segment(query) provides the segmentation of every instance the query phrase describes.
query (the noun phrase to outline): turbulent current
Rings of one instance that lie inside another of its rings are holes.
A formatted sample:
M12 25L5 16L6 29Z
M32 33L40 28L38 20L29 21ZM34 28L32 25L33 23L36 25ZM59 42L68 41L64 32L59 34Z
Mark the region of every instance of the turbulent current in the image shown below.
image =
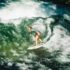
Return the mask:
M7 0L7 2L3 3L4 2L0 3L0 5L4 5L5 6L0 6L0 69L3 70L70 70L70 8L68 7L58 5L50 3L50 2L37 1L33 0ZM32 26L33 30L36 31L40 31L41 33L43 42L40 48L31 50L28 50L28 47L33 46L33 48L35 44L34 37L33 35L29 33L27 26Z

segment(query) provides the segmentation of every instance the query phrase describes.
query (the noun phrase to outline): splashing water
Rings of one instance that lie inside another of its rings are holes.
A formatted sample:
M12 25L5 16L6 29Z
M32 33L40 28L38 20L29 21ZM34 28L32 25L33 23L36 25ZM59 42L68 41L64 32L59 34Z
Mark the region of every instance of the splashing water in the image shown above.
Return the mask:
M32 25L36 28L34 29L41 31L42 33L46 33L44 32L47 31L46 36L44 39L45 43L44 42L43 47L47 49L47 51L51 53L51 55L54 55L54 52L57 53L57 52L54 51L58 51L59 49L60 53L59 55L57 54L57 57L54 56L54 59L59 62L62 63L66 63L68 62L69 64L70 60L70 34L68 26L69 28L70 26L70 14L68 9L64 8L61 7L54 4L53 4L46 2L47 3L40 1L42 2L39 2L31 0L19 0L16 2L10 2L9 5L6 6L0 9L0 22L2 22L6 24L7 23L13 23L15 25L19 26L21 22L25 19L28 21L28 20L32 19L35 21L31 23L33 24ZM27 61L27 63L31 62L30 63L34 61L32 60L31 60L33 57L33 59L37 57L33 55L35 54L33 54L29 53L32 55L28 55L32 57L26 57L27 56L23 57L25 58L21 57L21 60L25 59L26 58L27 60L25 62ZM24 63L23 64L17 63L17 67L18 66L22 67L19 69L24 70L28 69L28 66ZM46 66L41 65L39 61L38 64L36 60L36 62L39 66L40 64L40 68L41 67L45 70L46 70L45 67ZM15 54L14 55L20 56L19 55L21 54L19 54L14 50L11 51ZM49 70L53 70L54 69L50 69L46 68ZM61 15L61 18L59 17L58 16L59 15ZM17 31L19 31L20 32L18 28ZM18 38L20 36L19 34ZM23 51L20 52L23 53ZM57 17L54 16L56 16L57 14ZM21 49L23 48L18 48ZM30 59L28 58L32 58ZM50 59L51 61L51 58Z

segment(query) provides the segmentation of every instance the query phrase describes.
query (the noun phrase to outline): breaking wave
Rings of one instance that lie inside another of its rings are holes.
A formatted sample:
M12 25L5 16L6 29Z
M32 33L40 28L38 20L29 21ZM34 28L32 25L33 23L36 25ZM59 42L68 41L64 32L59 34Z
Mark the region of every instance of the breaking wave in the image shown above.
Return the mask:
M11 70L15 69L14 70L18 69L16 70L69 70L70 68L70 15L69 11L70 12L68 7L64 7L64 8L48 2L44 2L42 1L40 2L32 0L19 0L15 2L11 1L9 4L4 7L0 9L0 41L0 59L0 67L4 69L3 70L7 69ZM27 50L27 48L33 44L33 40L32 42L31 37L27 31L27 26L30 25L31 25L35 27L37 31L38 30L40 31L46 36L43 39L44 42L42 46L44 46L43 47L36 50L32 50L32 51Z

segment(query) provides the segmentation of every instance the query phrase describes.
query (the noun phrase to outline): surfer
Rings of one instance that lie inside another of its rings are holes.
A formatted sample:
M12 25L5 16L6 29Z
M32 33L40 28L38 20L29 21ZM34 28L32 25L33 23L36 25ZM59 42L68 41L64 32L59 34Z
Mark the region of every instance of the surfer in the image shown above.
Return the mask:
M40 32L35 30L36 31L32 31L33 28L30 26L28 26L28 29L30 33L33 32L34 33L35 43L36 47L37 46L39 42L40 44L42 42L41 33Z

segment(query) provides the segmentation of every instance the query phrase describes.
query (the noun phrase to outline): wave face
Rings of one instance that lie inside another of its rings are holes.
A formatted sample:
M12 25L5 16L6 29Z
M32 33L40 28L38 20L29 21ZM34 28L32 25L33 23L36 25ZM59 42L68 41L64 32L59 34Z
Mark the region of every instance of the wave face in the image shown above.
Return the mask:
M5 70L5 69L8 70L70 70L70 12L69 7L64 7L58 6L55 4L54 4L47 2L40 1L28 0L15 0L15 3L14 0L7 0L7 2L1 2L0 5L1 5L0 8L0 69ZM27 48L34 45L35 43L34 39L33 41L34 36L33 35L29 33L27 26L32 26L34 32L35 31L40 31L42 36L43 43L42 46L44 47L34 50L30 50L32 51L27 50ZM3 5L5 6L2 6Z

